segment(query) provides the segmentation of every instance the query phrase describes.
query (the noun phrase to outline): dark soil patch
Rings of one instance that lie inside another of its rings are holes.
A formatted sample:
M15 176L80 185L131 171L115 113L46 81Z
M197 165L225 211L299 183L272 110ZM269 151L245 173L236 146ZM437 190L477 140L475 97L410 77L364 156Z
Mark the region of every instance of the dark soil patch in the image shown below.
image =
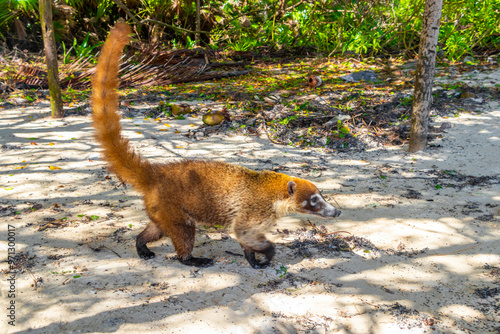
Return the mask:
M475 290L475 294L484 299L486 298L493 297L500 294L500 287L496 287L494 288L480 288Z
M37 255L31 256L27 253L23 252L19 252L19 253L12 256L9 255L8 263L10 268L0 271L0 273L13 272L17 273L19 275L32 268L36 265L35 260Z
M391 305L382 305L378 306L378 309L393 316L396 320L401 329L405 328L409 329L414 328L420 328L431 327L436 323L436 319L433 318L414 309L410 309L397 302Z
M351 252L355 250L361 250L367 253L380 250L375 245L365 238L353 236L343 236L340 234L345 232L329 232L323 224L318 227L311 224L312 229L302 228L295 231L283 230L277 230L277 233L286 236L291 236L296 239L286 247L295 250L297 258L312 258L318 255L325 255L340 254L340 252Z

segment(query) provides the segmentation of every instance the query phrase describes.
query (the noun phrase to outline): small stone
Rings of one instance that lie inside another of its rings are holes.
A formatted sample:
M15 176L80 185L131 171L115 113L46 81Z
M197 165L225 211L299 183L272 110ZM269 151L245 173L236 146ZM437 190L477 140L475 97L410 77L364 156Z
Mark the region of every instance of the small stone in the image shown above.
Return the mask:
M491 64L496 64L498 63L497 59L494 59L496 58L490 56L490 57L487 58L487 62Z
M352 73L345 76L342 76L341 79L347 82L357 82L362 80L365 81L371 81L373 82L377 80L377 75L375 72L371 71L360 71L358 72Z
M18 97L12 97L8 99L8 103L9 102L16 105L26 104L30 101L24 98Z
M245 124L248 126L252 126L255 125L257 118L253 117L255 118L251 118L247 120L246 120Z
M470 62L471 63L475 62L474 61L474 58L470 56L467 56L463 58L463 62L466 63Z
M449 129L453 127L453 124L452 124L448 122L443 122L445 123L442 123L439 129L442 130L444 130Z

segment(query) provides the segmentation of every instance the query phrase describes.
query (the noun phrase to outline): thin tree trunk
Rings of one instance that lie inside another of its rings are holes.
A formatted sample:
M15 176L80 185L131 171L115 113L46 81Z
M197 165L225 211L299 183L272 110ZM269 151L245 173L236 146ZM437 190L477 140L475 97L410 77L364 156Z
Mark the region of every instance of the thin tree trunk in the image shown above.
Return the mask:
M60 118L64 117L64 112L58 75L58 67L53 24L52 17L52 13L51 0L39 0L40 17L45 50L48 80L51 108L51 115L55 118Z
M419 56L417 66L411 122L411 127L409 149L410 152L416 152L425 148L427 144L429 113L430 105L432 101L432 90L434 78L436 54L439 31L443 0L426 0L422 23L422 30L419 48Z
M200 46L200 28L201 24L200 11L200 1L202 0L196 0L196 26L195 31L196 29L195 38L195 42L197 46Z

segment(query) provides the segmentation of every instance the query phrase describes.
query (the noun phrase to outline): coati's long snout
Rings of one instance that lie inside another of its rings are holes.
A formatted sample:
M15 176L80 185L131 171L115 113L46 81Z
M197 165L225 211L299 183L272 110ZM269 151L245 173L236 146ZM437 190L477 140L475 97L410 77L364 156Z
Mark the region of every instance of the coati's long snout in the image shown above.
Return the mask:
M320 193L320 198L315 200L315 207L317 207L317 211L315 211L309 212L312 214L318 215L322 217L338 217L341 215L341 211L337 209L326 201Z
M341 215L341 211L336 208L327 202L321 194L318 194L313 201L314 206L315 210L314 211L310 211L309 213L317 215L324 217L338 217Z
M338 217L341 213L325 200L316 186L307 180L269 171L257 172L244 167L216 161L196 160L186 160L164 163L152 163L135 152L127 138L123 137L118 110L118 77L119 61L125 46L129 42L130 27L124 23L117 23L111 32L101 51L95 75L92 80L93 124L96 131L96 138L103 149L103 155L113 171L125 182L130 184L143 195L145 207L151 223L136 238L136 247L138 255L145 260L156 256L146 245L167 236L171 239L179 260L183 264L201 267L214 264L211 259L193 257L192 253L195 243L196 225L218 226L231 227L243 250L244 254L250 265L255 268L261 268L269 265L275 253L275 246L264 236L264 231L275 223L277 219L290 213L297 212L317 215L325 217ZM260 254L264 259L259 261L255 254Z
M295 197L296 208L295 211L297 212L311 214L326 217L340 217L341 211L337 209L326 201L316 186L309 181L298 179L300 181L289 181L288 186L287 184L289 195Z

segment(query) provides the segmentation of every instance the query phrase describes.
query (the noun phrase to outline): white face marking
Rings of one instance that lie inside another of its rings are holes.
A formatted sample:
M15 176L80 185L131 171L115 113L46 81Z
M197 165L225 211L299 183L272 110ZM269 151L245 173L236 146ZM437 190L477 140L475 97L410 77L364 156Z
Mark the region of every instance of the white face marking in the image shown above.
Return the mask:
M302 206L305 207L307 206L307 200L305 200L304 202L303 200Z
M317 205L319 201L317 200L320 199L318 195L314 194L316 195L312 195L310 201L312 207L313 205L313 207Z

